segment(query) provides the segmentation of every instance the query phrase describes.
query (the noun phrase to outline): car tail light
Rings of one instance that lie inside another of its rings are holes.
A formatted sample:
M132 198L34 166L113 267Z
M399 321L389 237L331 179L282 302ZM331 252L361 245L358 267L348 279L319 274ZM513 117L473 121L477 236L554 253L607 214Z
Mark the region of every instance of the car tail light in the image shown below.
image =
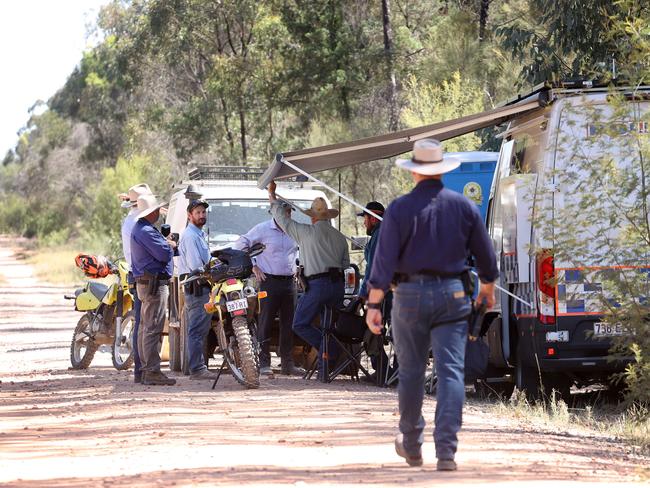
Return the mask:
M555 307L556 289L554 263L553 256L548 249L537 255L537 277L538 299L539 306L538 315L539 320L544 324L550 325L555 324Z
M354 270L352 269L347 269L345 272L345 276L346 282L345 287L348 288L354 289L356 286L356 274Z

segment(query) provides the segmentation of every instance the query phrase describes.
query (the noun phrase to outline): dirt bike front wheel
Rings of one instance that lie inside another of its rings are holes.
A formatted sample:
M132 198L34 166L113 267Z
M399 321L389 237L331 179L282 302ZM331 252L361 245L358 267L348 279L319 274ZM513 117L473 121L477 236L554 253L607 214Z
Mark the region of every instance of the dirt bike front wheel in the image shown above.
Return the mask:
M232 323L233 334L227 338L222 324L219 324L217 328L217 338L223 355L233 375L238 382L247 388L254 389L259 387L259 358L245 317L234 317Z
M133 337L135 326L135 313L131 309L123 318L120 329L120 333L115 335L112 350L112 358L113 366L118 370L128 370L133 364L134 360Z
M87 369L91 363L98 348L98 346L92 337L91 330L91 325L93 318L91 313L87 311L79 320L72 337L70 353L70 358L73 369Z

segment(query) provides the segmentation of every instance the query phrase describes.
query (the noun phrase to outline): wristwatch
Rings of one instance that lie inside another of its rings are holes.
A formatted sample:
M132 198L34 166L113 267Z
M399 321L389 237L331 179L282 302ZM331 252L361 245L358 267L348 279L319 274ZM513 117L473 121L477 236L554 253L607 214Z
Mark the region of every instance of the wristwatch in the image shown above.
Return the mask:
M367 304L366 302L366 309L372 309L381 310L381 302L377 303L372 303L368 302Z

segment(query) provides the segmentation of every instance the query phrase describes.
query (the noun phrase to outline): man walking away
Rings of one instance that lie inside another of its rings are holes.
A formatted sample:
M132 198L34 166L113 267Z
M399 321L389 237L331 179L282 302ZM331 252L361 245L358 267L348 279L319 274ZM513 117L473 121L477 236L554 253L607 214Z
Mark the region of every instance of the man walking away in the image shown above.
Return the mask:
M166 240L153 225L158 219L164 203L158 203L154 195L142 195L138 197L137 204L139 212L136 216L137 220L131 234L131 242L132 270L136 283L138 296L142 302L138 344L142 370L142 383L146 385L174 385L177 380L169 378L161 372L158 348L162 336L169 295L169 282L173 269L173 253L174 241Z
M397 277L392 314L392 327L399 366L398 396L400 413L399 433L395 441L396 452L411 466L420 466L422 462L421 448L425 423L421 413L427 360L430 348L434 357L438 379L434 435L438 470L456 470L454 459L458 443L457 434L461 427L464 398L464 359L471 302L460 277L467 272L466 264L469 254L475 258L481 283L477 301L491 307L494 303L494 282L498 276L495 254L478 208L465 197L443 187L441 175L458 167L460 162L453 158L444 158L440 142L433 140L421 140L414 143L413 156L411 160L397 160L398 167L409 170L416 185L410 193L393 201L386 211L369 281L370 292L368 302L367 325L374 334L381 334L381 301L393 278Z
M312 225L298 223L287 216L275 194L276 184L272 181L269 185L268 189L272 215L280 227L299 244L300 256L308 285L307 289L299 301L294 315L293 330L304 340L319 351L319 379L324 379L324 360L335 359L336 351L333 343L329 349L332 358L323 358L321 348L322 332L312 325L313 320L323 311L325 306L342 307L344 295L344 271L350 264L348 246L345 237L331 225L330 220L338 215L338 210L328 208L326 201L322 198L316 198L309 209L304 212L311 217Z
M295 241L283 231L273 218L255 226L247 233L241 236L233 245L234 249L247 250L254 245L260 243L265 246L264 252L253 258L253 271L259 284L260 291L266 292L267 296L260 302L258 341L260 345L260 373L269 377L273 376L271 365L270 345L272 325L279 312L279 354L281 358L281 373L285 375L302 375L305 371L295 366L292 355L293 347L293 332L292 327L296 297L296 288L294 280L295 268L298 247ZM290 219L292 208L288 203L281 204L285 215Z
M130 209L122 224L121 231L123 250L124 257L129 266L128 280L134 300L134 317L133 340L132 345L134 356L134 383L142 383L141 363L138 348L138 336L141 307L141 302L138 296L134 278L132 271L131 246L131 234L136 222L136 217L138 213L137 200L140 195L151 194L151 190L147 184L139 184L131 187L126 194L119 195L123 200L121 207Z
M185 300L183 313L185 313L187 327L190 380L214 380L218 377L207 369L204 353L204 344L211 325L212 314L205 313L204 305L209 301L210 291L209 283L196 280L184 285ZM179 246L179 273L182 279L195 270L202 267L209 262L210 256L208 243L202 228L206 224L208 203L203 200L192 200L187 208L189 222L180 239Z

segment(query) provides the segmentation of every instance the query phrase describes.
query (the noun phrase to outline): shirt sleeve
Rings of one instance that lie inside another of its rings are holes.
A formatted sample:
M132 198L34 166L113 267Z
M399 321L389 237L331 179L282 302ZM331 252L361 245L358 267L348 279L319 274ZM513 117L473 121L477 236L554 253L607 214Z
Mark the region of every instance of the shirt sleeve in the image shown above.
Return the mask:
M240 236L235 242L231 247L238 250L248 250L252 246L257 243L260 239L259 234L259 224L250 229L247 233Z
M195 234L191 235L191 241L188 246L187 251L185 258L185 262L189 269L189 271L192 271L202 267L206 264L202 255L204 251L201 245L200 241L201 237Z
M377 235L372 236L368 243L368 257L366 263L365 275L359 294L362 297L368 297L368 281L371 275L372 270L372 266L379 236L381 230L381 226L377 231Z
M400 234L400 229L395 204L390 204L384 215L384 219L381 225L378 241L372 259L372 269L366 281L367 285L370 289L377 288L387 291L394 275L399 257L402 236Z
M493 283L498 277L498 269L493 245L478 209L472 207L473 220L473 224L469 239L468 246L471 253L474 257L480 280L484 283Z
M132 236L136 242L146 249L155 260L165 264L172 260L173 256L173 250L169 244L161 234L156 229L152 227L142 229L142 233L137 234L133 232Z
M278 202L273 202L271 206L271 212L276 222L282 229L285 233L291 237L300 245L301 238L307 234L312 226L310 225L298 223L287 216L282 207Z

